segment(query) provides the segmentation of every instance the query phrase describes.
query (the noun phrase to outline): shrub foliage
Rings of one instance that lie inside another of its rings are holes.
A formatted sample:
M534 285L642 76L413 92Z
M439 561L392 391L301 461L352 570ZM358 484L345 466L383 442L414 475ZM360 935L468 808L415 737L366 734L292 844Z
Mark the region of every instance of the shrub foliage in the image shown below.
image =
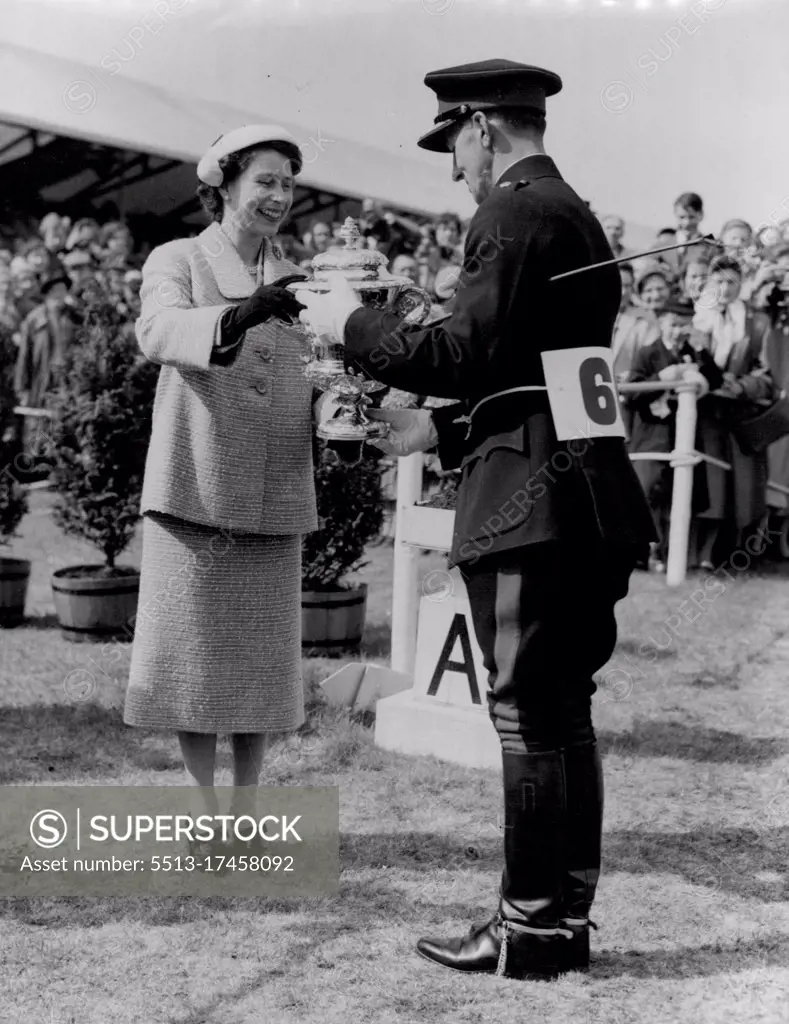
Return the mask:
M102 296L94 296L85 321L69 354L54 399L49 450L56 501L54 509L55 520L66 533L78 536L94 545L103 554L107 568L113 569L118 555L123 552L132 538L139 516L145 460L150 433L158 367L146 360L140 353L131 324L121 322L114 307Z
M356 466L342 461L322 442L318 442L315 466L315 480L320 528L315 532L305 535L303 547L302 588L311 591L332 590L346 586L346 576L364 566L363 558L366 545L379 534L382 527L384 506L381 488L381 475L378 456L365 455Z

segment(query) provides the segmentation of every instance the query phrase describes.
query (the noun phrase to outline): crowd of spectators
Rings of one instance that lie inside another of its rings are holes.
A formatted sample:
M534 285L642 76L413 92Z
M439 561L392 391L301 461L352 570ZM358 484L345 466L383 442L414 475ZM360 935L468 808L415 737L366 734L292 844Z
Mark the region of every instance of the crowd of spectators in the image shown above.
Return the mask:
M68 345L72 344L89 305L99 297L112 304L121 320L132 325L138 314L144 252L137 249L128 226L118 219L101 224L89 216L73 221L53 211L12 237L0 235L0 326L11 335L17 347L16 391L20 404L44 409ZM447 214L428 224L380 207L374 200L364 200L358 220L365 245L386 254L391 272L409 278L429 291L434 303L433 313L440 314L453 295L462 257L463 225L455 214ZM288 256L307 269L314 256L341 242L341 223L316 220L300 238L288 233L282 239Z
M436 313L445 313L454 294L462 265L465 226L456 213L447 212L431 221L419 220L384 208L372 199L363 200L358 222L365 247L381 252L387 258L389 271L394 275L407 277L427 291L437 308ZM341 238L342 222L316 219L301 239L289 238L290 257L307 269L313 257L333 245L343 244Z
M684 192L674 203L675 224L656 233L653 248L680 243L680 247L660 254L621 263L622 300L612 342L615 372L619 383L675 382L688 373L700 375L696 449L706 457L731 465L730 471L705 458L696 468L689 566L707 570L771 512L786 513L786 495L767 484L789 485L789 439L783 438L758 453L741 444L737 425L770 407L789 385L789 218L756 230L743 219L729 219L715 237L703 234L704 207L700 195ZM674 448L676 401L673 392L626 393L622 391L623 410L631 454L668 453ZM660 572L665 566L673 471L668 460L637 459L634 464L650 504L660 538L649 564ZM617 257L629 256L622 243L626 227L620 216L606 215L600 222Z
M724 410L743 402L767 404L789 385L789 253L789 219L755 229L742 219L728 219L715 237L703 234L704 208L700 195L685 192L674 203L674 223L657 231L651 248L680 244L680 248L638 259L625 246L626 224L618 214L603 215L599 219L615 256L621 260L622 301L613 336L614 369L619 383L674 380L690 367L706 379L706 392L699 402L698 449L733 465L730 473L707 463L698 467L690 565L711 566L722 526L731 523L740 531L759 518L768 496L772 506L786 512L786 498L778 492L767 493L767 478L789 485L789 441L773 444L765 455L741 452ZM118 219L102 224L87 216L74 221L50 211L26 237L0 238L0 325L17 343L15 386L20 404L45 408L57 371L91 303L99 296L131 330L138 313L144 251L136 250L129 227ZM409 279L429 293L434 318L450 313L461 270L466 226L454 212L429 220L404 215L369 199L363 201L358 219L363 245L386 255L389 272ZM631 453L668 452L673 448L676 404L671 393L623 395L623 410ZM672 472L668 461L633 460L653 511L660 538L650 564L659 571L665 564ZM298 265L309 268L313 256L342 243L342 222L318 218L300 235L283 235L285 251ZM394 393L388 403L442 404L442 400ZM440 466L434 465L434 479L441 479Z
M94 219L85 217L72 222L54 211L42 217L36 231L26 237L0 241L0 324L12 337L17 347L15 389L20 404L38 408L45 407L57 373L88 309L99 297L114 308L119 322L132 323L137 317L141 281L140 256L135 254L131 232L122 221L112 221L101 225Z
M0 326L12 335L18 352L15 385L20 404L45 409L57 368L74 339L87 307L99 295L114 306L120 319L132 324L138 314L144 252L135 249L135 242L127 225L118 219L102 224L88 216L75 221L50 211L36 224L28 224L26 231L10 238L0 235ZM434 303L434 314L440 314L452 298L462 257L463 225L455 214L446 214L430 225L382 208L371 199L363 202L359 221L364 245L386 254L391 272L409 278L429 291ZM286 253L298 264L308 269L313 256L341 243L341 223L316 220L300 238L288 233L282 237Z

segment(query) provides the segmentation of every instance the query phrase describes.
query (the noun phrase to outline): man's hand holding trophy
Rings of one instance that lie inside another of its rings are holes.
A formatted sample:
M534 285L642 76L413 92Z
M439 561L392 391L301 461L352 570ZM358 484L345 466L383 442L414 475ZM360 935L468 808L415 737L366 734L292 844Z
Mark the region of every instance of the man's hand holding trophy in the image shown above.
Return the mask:
M315 335L333 342L339 346L343 345L345 323L352 312L363 305L358 293L354 291L347 279L339 273L331 283L331 290L323 292L303 290L304 282L300 282L300 290L296 290L296 299L307 308L300 313L300 319Z

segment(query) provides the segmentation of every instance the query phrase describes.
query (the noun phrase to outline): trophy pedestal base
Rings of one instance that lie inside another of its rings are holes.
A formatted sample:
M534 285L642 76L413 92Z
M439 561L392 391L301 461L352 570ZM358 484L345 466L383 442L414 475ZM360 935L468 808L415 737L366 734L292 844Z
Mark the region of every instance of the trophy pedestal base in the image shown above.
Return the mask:
M375 744L384 749L410 755L431 756L441 760L471 767L501 771L502 760L500 739L485 708L453 705L425 697L421 697L411 689L379 700L376 705Z

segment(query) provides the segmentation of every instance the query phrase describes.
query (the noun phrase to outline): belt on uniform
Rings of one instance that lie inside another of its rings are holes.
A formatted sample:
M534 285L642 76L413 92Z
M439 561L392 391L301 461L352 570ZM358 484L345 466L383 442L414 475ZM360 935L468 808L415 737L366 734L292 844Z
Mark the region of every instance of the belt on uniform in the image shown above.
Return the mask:
M471 435L473 424L473 418L475 414L483 405L494 400L520 392L547 391L547 387L544 385L540 386L521 386L508 389L486 396L476 403L467 416L458 417L454 422L460 423L464 422L468 424L465 440L468 440Z

